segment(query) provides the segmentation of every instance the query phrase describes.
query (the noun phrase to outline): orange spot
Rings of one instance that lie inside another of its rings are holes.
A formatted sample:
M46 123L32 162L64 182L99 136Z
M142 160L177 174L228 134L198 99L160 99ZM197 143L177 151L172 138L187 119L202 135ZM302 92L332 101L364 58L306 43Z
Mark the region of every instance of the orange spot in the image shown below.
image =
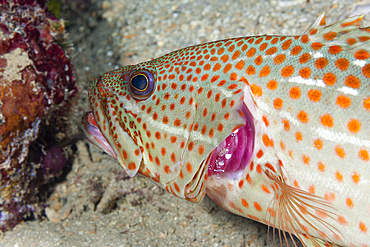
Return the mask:
M175 154L173 153L171 153L171 158L172 162L175 162L176 160Z
M357 77L352 75L348 75L345 80L345 84L349 87L356 89L360 87L360 81Z
M177 137L175 136L171 136L170 141L171 139L171 143L175 143L177 139Z
M242 60L238 62L235 66L236 69L241 70L242 70L245 64L244 60Z
M304 43L308 43L309 41L308 35L304 34L306 35L303 35L301 38L301 42Z
M355 51L354 57L357 59L362 60L368 59L370 56L368 52L366 50L362 49L360 51L359 49L356 53Z
M360 179L360 175L361 176L359 173L355 172L353 172L352 177L353 181L355 184L359 183Z
M320 58L319 58L315 61L315 65L317 69L323 69L327 66L328 62L328 60L326 58L322 57Z
M259 163L256 168L256 171L259 173L263 172L262 171L261 165Z
M217 54L220 55L224 52L224 48L220 48L217 50Z
M320 91L318 90L317 90L312 89L308 91L308 96L311 101L315 102L320 101L321 97L321 95L322 95Z
M198 150L198 151L201 156L204 152L204 146L203 145L199 145Z
M291 88L289 93L291 98L294 99L298 99L300 97L301 93L299 87L293 87Z
M267 88L269 88L271 90L275 90L277 88L277 84L278 85L276 80L270 80L267 84Z
M283 141L280 141L280 146L283 151L285 150L285 145Z
M302 160L304 164L309 165L310 159L308 156L304 155L302 155Z
M239 188L242 188L243 187L243 183L244 183L243 179L241 179L238 184L239 184Z
M323 79L324 83L329 86L333 86L334 85L336 81L336 77L335 74L334 74L330 72L325 74L324 73Z
M257 211L262 211L262 209L259 203L255 202L253 203L255 208L256 208Z
M306 112L304 111L300 111L297 115L298 120L302 122L303 123L307 123L308 121L308 116Z
M326 167L323 163L319 162L318 163L318 168L320 172L325 172L326 168Z
M263 155L263 151L261 148L257 153L257 155L256 153L257 158L261 158Z
M267 43L264 43L260 45L259 50L262 51L266 49L268 45Z
M366 98L363 103L364 108L369 111L370 111L370 97L368 98Z
M294 67L291 65L287 65L289 66L284 66L286 67L282 68L281 72L281 76L286 77L287 77L291 76L294 72Z
M231 70L232 66L233 65L229 63L227 64L226 64L223 71L225 74L230 70Z
M160 132L155 132L155 135L156 139L160 139L161 137L161 136Z
M324 39L329 41L334 39L337 35L337 33L332 31L330 32L329 32L323 35L323 37Z
M261 55L259 57L258 55L255 59L255 63L256 65L260 65L263 61L263 59Z
M284 50L285 50L289 49L290 45L291 45L292 41L290 38L288 41L287 39L284 43L283 41L282 48Z
M338 221L344 225L348 224L347 223L347 221L344 216L338 216Z
M175 190L179 193L180 193L180 189L176 182L174 184Z
M338 182L342 182L343 180L343 176L338 170L335 174L335 176Z
M315 194L316 190L315 186L313 185L311 185L308 190L310 194Z
M274 108L278 110L282 109L283 104L283 100L281 98L277 98L276 100L275 98L273 105L274 103Z
M233 60L237 59L240 55L240 51L237 50L237 52L236 50L232 56L232 60Z
M367 228L365 224L361 221L359 224L359 229L364 233L366 233L367 232Z
M188 173L192 173L192 165L188 162L186 165L186 170L187 168Z
M194 147L194 142L190 142L188 145L188 150L191 151L192 151L192 150Z
M294 187L298 188L299 190L300 188L299 184L297 180L294 180Z
M365 161L369 161L369 154L367 150L363 149L361 149L358 154L359 158Z
M249 205L247 201L243 198L241 200L243 206L247 208L249 207Z
M273 63L277 65L283 63L285 61L286 57L286 55L284 54L280 54L276 56L273 61L275 62Z
M354 206L353 202L351 198L347 198L346 201L346 203L349 208L353 208Z
M217 128L219 132L220 130L220 132L223 131L223 124L220 123Z
M307 77L308 79L311 74L311 69L307 67L306 67L304 68L303 68L299 70L299 74L301 77L306 79Z
M277 48L276 47L272 47L270 48L267 50L266 50L265 54L267 55L271 55L277 52Z
M254 56L255 52L256 54L256 49L252 47L252 48L249 49L246 54L247 57L251 57Z
M357 40L353 38L348 38L347 40L347 44L352 45L358 42L357 41Z
M350 98L346 96L342 95L341 95L337 97L336 104L338 105L342 108L346 108L350 106L351 102Z
M305 53L301 55L299 61L302 65L303 64L309 61L311 57L310 54L306 53Z
M311 46L313 50L318 50L322 48L323 44L319 42L314 42L314 44L313 42Z
M271 193L269 190L267 186L262 184L261 187L261 189L265 192L269 194Z
M333 121L332 117L328 114L326 114L320 117L321 123L325 126L330 128L333 127Z
M291 130L290 129L290 124L288 120L284 119L282 121L284 125L284 129L287 131Z
M269 126L269 122L267 118L265 117L267 116L262 116L262 118L265 124L265 126Z
M166 174L170 174L171 173L170 168L170 167L166 165L165 167L164 165L164 170Z
M365 77L370 78L370 64L366 64L362 69L363 74Z
M341 146L337 145L334 150L335 150L336 155L340 157L340 158L344 158L346 154L344 150Z
M229 183L228 186L229 191L233 191L234 187L233 188L233 184Z
M221 67L222 66L218 63L216 63L213 68L213 71L218 71Z
M255 73L255 68L251 65L247 67L249 68L246 69L246 73L249 75L254 75Z
M299 54L302 50L302 47L298 45L294 47L293 48L291 51L291 55L295 56L295 55Z
M310 35L313 35L317 33L317 29L310 29Z
M262 95L262 91L261 87L255 84L251 84L253 85L250 85L251 90L254 95L258 97L261 97Z
M335 200L335 194L330 192L331 193L326 193L324 196L324 197L326 200L331 202Z
M259 76L261 77L265 77L269 75L270 73L270 67L267 65L263 67L260 72Z
M263 134L263 135L262 139L265 146L268 147L273 147L274 145L273 141L269 138L267 134Z
M316 139L314 142L315 149L316 147L318 150L322 149L323 143L320 139Z
M340 58L336 60L335 63L336 67L341 70L342 70L342 71L347 69L349 65L349 61L345 58Z
M347 128L348 126L349 131L353 133L357 133L360 129L361 128L361 124L358 120L354 119L351 119L348 123Z
M330 46L328 50L329 53L333 55L335 55L342 51L342 50L341 46L337 45L332 45L334 46Z
M246 176L246 180L250 185L252 182L252 180L249 174L247 174Z
M360 38L359 36L359 41L364 42L368 41L370 38L370 37L365 36L361 36Z
M128 169L131 170L136 170L136 164L133 162L132 162L128 165Z
M302 133L298 131L299 132L296 132L295 136L296 138L297 143L298 141L302 141Z

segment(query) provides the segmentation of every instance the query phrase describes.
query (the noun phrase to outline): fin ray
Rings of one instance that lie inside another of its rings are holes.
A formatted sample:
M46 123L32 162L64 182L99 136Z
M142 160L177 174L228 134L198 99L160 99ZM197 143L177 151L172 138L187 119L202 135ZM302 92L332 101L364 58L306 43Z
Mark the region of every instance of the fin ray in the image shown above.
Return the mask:
M270 204L272 209L277 213L274 217L271 213L268 218L269 226L280 229L284 233L279 232L279 238L281 243L282 235L287 243L287 233L293 241L294 246L297 246L292 236L293 233L306 247L305 243L311 243L315 246L323 246L318 241L319 237L322 239L323 243L329 246L333 245L334 241L331 236L340 236L342 235L337 225L342 225L338 222L336 210L330 203L321 197L293 187L285 183L282 177L285 176L277 176L267 169L265 173L270 180L274 181L275 187L275 195L276 195ZM319 215L326 215L325 220L317 215Z

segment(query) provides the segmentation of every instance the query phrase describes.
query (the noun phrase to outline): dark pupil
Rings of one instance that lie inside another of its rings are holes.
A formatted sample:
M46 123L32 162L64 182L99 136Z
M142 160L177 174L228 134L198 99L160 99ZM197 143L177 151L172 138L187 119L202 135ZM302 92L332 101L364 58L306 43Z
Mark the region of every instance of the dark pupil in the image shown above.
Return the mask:
M143 75L139 75L141 74L137 75L133 78L132 77L131 83L133 87L135 87L136 90L144 90L147 86L147 82L148 84L147 78Z

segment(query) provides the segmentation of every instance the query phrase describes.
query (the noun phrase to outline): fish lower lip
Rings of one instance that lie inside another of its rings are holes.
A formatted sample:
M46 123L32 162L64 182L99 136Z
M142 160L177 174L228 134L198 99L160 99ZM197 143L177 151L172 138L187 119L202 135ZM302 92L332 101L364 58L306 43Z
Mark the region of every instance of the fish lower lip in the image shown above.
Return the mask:
M246 124L235 131L230 135L222 142L221 142L213 152L208 166L208 175L210 176L214 175L223 176L227 175L244 170L244 169L248 164L253 152L255 131L253 122L253 118L246 106L243 110L245 117Z
M82 124L83 130L87 139L92 143L98 147L103 150L114 158L117 158L117 156L112 148L104 136L101 132L97 124L92 112L87 112L84 116L82 122Z

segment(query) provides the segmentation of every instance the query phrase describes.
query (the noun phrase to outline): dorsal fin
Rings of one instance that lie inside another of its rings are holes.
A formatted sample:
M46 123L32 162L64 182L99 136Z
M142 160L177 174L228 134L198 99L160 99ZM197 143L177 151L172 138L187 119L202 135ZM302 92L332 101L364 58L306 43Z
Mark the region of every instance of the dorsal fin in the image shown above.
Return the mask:
M321 14L320 14L316 20L302 33L305 34L309 34L315 30L317 31L318 30L323 29L326 25L325 16L325 12Z
M338 22L332 24L328 26L325 26L325 16L323 12L316 20L302 35L307 35L312 43L316 42L322 45L329 47L329 52L334 52L333 55L341 51L345 51L355 56L355 58L362 60L370 57L370 47L369 43L370 37L370 27L361 28L360 25L363 15L349 17Z
M338 216L334 207L328 201L321 197L293 187L285 183L283 173L282 176L278 176L269 170L265 170L265 174L273 181L275 195L270 205L268 221L270 226L274 228L283 230L283 232L279 231L279 239L282 244L282 237L287 242L288 236L292 239L295 246L297 246L292 236L292 233L299 238L302 243L306 246L306 243L312 243L311 246L322 246L323 243L326 246L335 246L333 238L340 239L342 235L338 228L341 225L338 221ZM274 240L275 238L275 230L274 233Z

